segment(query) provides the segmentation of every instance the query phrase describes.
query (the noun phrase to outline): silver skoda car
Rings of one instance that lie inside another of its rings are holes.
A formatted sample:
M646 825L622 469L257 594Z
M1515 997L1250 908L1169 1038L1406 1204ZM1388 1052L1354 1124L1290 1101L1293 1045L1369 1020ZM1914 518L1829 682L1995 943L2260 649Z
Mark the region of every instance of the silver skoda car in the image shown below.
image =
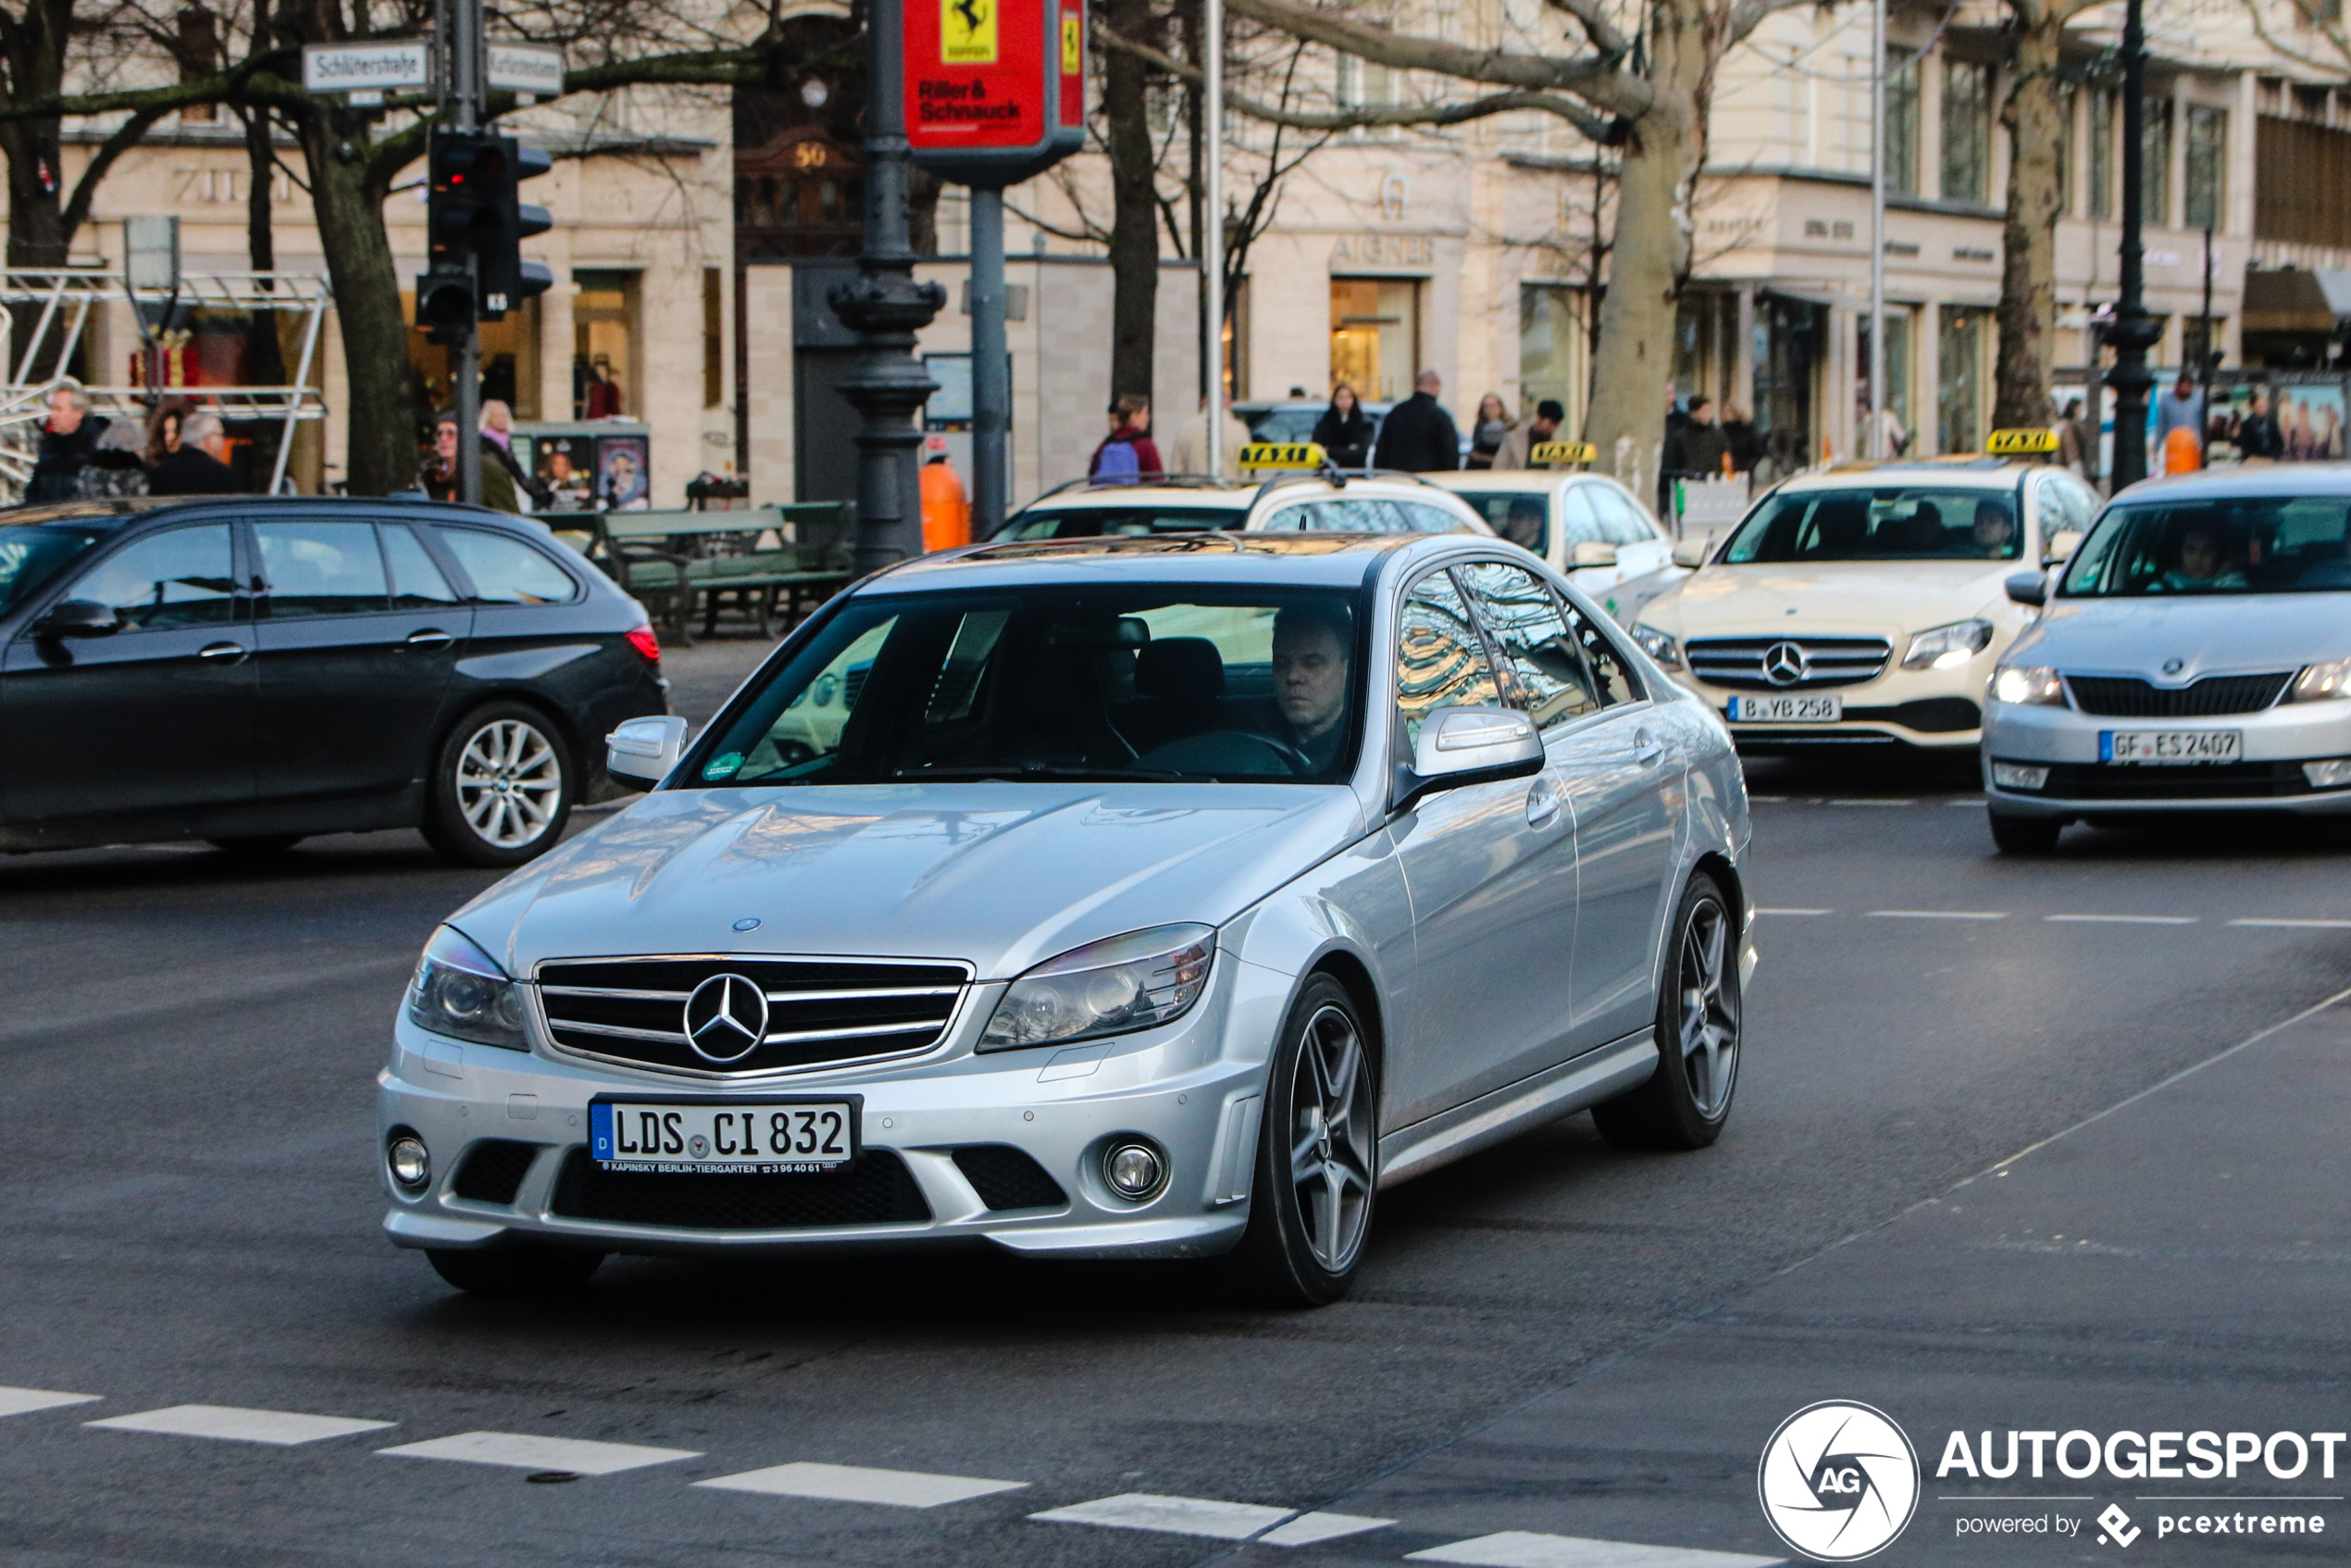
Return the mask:
M2042 573L2009 578L2010 597L2044 607L2036 625L2008 650L1993 678L1982 753L1993 835L2005 852L2047 852L2070 820L2211 810L2351 814L2351 467L2296 465L2220 471L2134 486L2114 500L2058 578L2054 598Z
M584 1278L603 1256L979 1238L1024 1254L1235 1258L1266 1296L1302 1304L1335 1299L1359 1265L1380 1188L1583 1106L1621 1146L1695 1149L1717 1138L1736 1087L1751 915L1741 870L1749 825L1741 773L1720 719L1664 678L1600 613L1515 548L1475 537L1209 535L997 545L927 557L870 578L803 625L690 745L678 718L630 721L612 737L610 766L656 785L639 801L474 900L433 936L409 989L379 1091L387 1232L463 1288L541 1288Z

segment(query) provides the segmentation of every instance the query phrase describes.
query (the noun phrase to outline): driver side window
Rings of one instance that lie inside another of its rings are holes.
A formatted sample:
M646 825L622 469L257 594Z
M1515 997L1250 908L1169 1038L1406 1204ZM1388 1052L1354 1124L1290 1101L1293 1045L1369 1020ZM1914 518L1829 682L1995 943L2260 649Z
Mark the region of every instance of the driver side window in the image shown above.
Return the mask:
M1441 567L1420 578L1407 592L1399 619L1397 709L1405 729L1408 745L1416 744L1422 723L1433 713L1452 707L1501 705L1499 688L1483 640L1449 572Z

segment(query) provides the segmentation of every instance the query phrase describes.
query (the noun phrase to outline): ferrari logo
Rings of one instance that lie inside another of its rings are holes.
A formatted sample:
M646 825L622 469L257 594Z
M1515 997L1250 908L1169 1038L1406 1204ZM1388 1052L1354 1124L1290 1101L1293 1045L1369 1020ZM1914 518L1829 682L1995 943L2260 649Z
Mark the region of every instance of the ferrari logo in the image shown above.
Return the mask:
M1082 59L1082 26L1079 17L1064 10L1061 19L1062 74L1066 75L1080 74Z
M990 65L998 61L998 0L941 0L941 63L964 65Z

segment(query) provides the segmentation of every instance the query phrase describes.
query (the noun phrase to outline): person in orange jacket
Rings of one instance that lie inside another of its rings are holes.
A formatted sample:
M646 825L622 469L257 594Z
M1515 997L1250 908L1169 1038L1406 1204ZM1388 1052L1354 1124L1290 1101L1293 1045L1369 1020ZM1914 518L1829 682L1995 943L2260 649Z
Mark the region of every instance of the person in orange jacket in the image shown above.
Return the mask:
M920 498L924 550L927 553L957 547L970 542L969 507L964 487L949 462L945 451L932 452L920 473Z
M2165 474L2181 474L2198 471L2204 467L2201 444L2195 430L2184 426L2176 426L2165 437L2163 452Z

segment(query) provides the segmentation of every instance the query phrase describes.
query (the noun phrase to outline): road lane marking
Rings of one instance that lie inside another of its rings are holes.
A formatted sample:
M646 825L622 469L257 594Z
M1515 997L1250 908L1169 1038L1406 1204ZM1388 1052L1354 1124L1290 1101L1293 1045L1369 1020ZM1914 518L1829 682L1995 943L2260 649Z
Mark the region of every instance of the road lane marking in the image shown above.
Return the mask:
M1407 1561L1468 1565L1472 1568L1780 1568L1787 1560L1704 1549L1663 1547L1511 1530L1408 1554Z
M2199 917L2176 915L2154 915L2103 914L2055 914L2044 916L2045 921L2055 923L2079 923L2178 926L2196 924Z
M1937 919L1995 921L2007 918L2007 912L1979 912L1947 910L1870 910L1867 916L1874 918L1914 919Z
M0 1417L97 1401L104 1397L22 1388L0 1386Z
M1907 807L1920 803L1909 799L1863 798L1826 799L1822 803L1834 807Z
M692 1483L699 1487L758 1494L927 1509L983 1496L1028 1487L1028 1483L815 1462L792 1462Z
M1283 1547L1296 1547L1316 1544L1389 1526L1395 1524L1394 1520L1315 1512L1302 1514L1256 1538L1258 1544Z
M1293 1518L1293 1510L1242 1503L1131 1492L1033 1514L1032 1520L1160 1532L1232 1540L1245 1540Z
M1834 914L1833 910L1824 908L1777 907L1760 907L1755 911L1759 915L1795 916L1820 916Z
M193 1403L85 1423L91 1427L281 1446L293 1446L388 1428L396 1423Z
M701 1451L529 1435L477 1431L377 1450L383 1455L504 1466L539 1471L566 1471L587 1475L600 1475L698 1457Z
M2277 928L2319 928L2322 929L2351 928L2351 919L2310 918L2236 918L2227 922L2233 927Z

